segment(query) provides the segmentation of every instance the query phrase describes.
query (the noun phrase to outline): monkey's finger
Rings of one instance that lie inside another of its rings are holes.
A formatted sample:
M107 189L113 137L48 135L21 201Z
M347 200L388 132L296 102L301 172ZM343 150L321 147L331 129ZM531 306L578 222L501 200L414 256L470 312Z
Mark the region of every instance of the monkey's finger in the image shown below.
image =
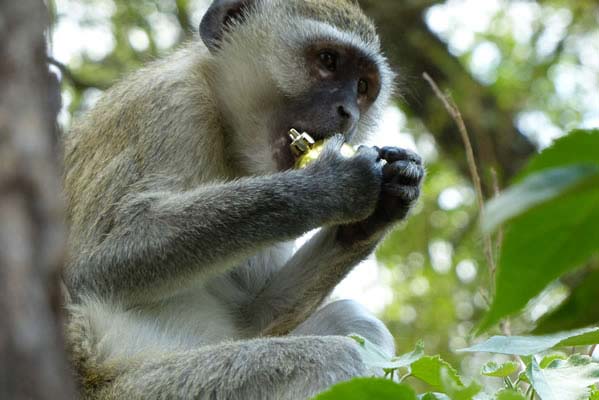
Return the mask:
M364 146L360 146L357 151L355 157L365 158L374 163L378 162L380 160L379 149L375 147Z
M383 147L380 151L380 157L390 163L401 160L414 162L418 165L422 165L422 159L419 155L414 152L410 150L397 147Z
M402 185L390 183L386 183L382 185L382 193L395 197L399 199L403 202L410 203L414 201L419 198L420 192L420 187L412 185Z
M345 141L343 134L337 134L327 139L324 145L322 153L322 157L326 157L333 154L337 155L341 151L341 147L342 147Z
M403 160L385 164L383 168L383 178L384 182L406 185L417 185L423 180L425 172L423 167L411 161Z

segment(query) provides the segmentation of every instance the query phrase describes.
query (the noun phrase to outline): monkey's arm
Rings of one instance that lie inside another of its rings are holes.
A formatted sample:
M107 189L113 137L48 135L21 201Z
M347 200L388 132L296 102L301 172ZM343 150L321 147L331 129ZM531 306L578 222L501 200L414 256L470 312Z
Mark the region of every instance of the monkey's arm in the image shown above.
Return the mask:
M101 243L91 249L84 249L65 272L65 281L76 297L79 293L116 296L129 303L159 298L185 288L189 281L221 272L260 249L280 241L289 240L319 226L336 224L368 215L374 206L371 196L364 196L365 191L378 191L380 170L376 169L376 153L365 151L348 161L331 153L312 168L301 171L291 171L208 186L185 192L156 191L131 195L121 203L115 217L114 226Z
M297 251L284 267L273 276L265 288L250 305L249 315L253 315L252 325L266 336L276 336L288 334L313 313L341 280L350 272L353 267L363 260L371 253L382 236L382 233L371 236L368 240L348 245L339 239L339 227L329 227L321 230Z
M372 252L387 230L395 223L405 218L414 201L418 198L424 171L420 157L408 150L387 147L379 150L381 158L388 162L383 169L383 183L377 207L369 217L358 222L324 229L298 251L280 272L276 273L262 293L257 296L256 300L250 307L256 307L255 314L261 317L254 321L265 335L283 335L288 333L315 311L336 286L354 266L364 259Z

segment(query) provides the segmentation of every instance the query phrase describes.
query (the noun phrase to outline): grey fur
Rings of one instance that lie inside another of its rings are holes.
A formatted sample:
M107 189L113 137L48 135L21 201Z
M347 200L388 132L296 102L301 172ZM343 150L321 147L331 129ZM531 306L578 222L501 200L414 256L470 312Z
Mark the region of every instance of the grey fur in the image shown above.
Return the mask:
M99 390L95 396L100 399L121 399L134 400L157 399L242 400L286 400L307 399L337 382L367 374L352 338L336 336L291 336L284 338L260 339L223 343L177 354L173 353L150 360L131 362L131 368L114 379L111 384Z

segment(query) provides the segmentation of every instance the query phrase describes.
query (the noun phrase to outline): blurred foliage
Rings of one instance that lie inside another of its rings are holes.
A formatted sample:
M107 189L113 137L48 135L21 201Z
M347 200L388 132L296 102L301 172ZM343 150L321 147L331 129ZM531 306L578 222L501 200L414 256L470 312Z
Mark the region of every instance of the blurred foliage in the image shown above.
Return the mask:
M553 312L544 316L539 322L535 330L538 333L554 332L563 329L573 329L588 326L599 321L599 307L596 306L598 300L599 276L599 263L596 259L586 270L574 277L572 295Z
M569 272L574 271L585 265L599 250L599 152L590 153L589 149L599 149L599 130L589 131L573 131L567 136L556 141L554 145L535 157L525 170L526 174L517 183L487 205L484 215L483 226L491 219L496 221L495 230L499 225L508 223L501 251L496 280L495 297L481 327L488 327L523 308L531 298L540 293L548 284ZM498 219L497 214L503 215Z
M482 222L484 234L503 226L506 231L506 240L501 246L500 262L490 275L497 274L495 296L478 330L487 329L507 316L523 309L525 304L553 280L581 267L599 253L599 199L597 193L599 186L599 152L584 165L587 173L580 179L580 160L572 161L574 154L584 153L589 142L595 142L592 148L599 149L599 130L589 131L574 131L534 158L526 170L530 173L485 206ZM418 388L422 398L464 400L503 399L579 400L596 398L599 379L599 361L591 356L599 342L599 326L567 331L554 319L555 328L561 332L537 336L510 335L504 323L504 330L509 335L495 336L470 347L459 349L460 353L497 354L510 355L515 360L499 363L492 359L481 368L480 375L496 380L494 387L480 385L476 377L467 383L452 365L439 356L426 356L422 342L413 352L396 357L389 357L375 345L360 337L352 336L359 346L364 362L373 369L382 369L386 378L402 383L393 385L375 380L356 380L336 386L317 398L344 399L347 393L362 393L381 400L416 399L410 388ZM559 348L571 348L571 357L551 351ZM559 174L557 179L554 173L568 168L578 173ZM594 308L596 303L577 304L584 308ZM598 318L585 321L598 326ZM576 185L564 185L562 181L575 181ZM488 255L490 264L495 268L495 263ZM582 298L575 295L571 298L578 300ZM561 315L559 309L553 316Z
M444 19L434 31L447 41L450 49L469 70L475 78L491 90L500 109L515 112L521 129L542 144L547 145L547 138L542 137L542 129L548 130L547 135L558 135L580 126L585 120L585 114L595 111L594 123L596 127L598 99L595 90L599 84L599 31L597 25L599 10L596 0L575 1L486 1L487 9L492 11L491 15L484 15L477 21L460 17L459 13L474 5L474 1L449 1L429 9L426 16L429 22ZM460 91L458 87L452 87L453 92L459 104L467 104L469 93ZM493 124L497 121L480 121Z
M453 124L429 89L419 81L423 71L439 71L442 84L450 88L458 104L469 117L468 121L484 185L492 191L494 170L500 183L514 174L510 164L520 165L519 158L529 157L509 135L501 135L509 128L523 133L541 147L575 127L599 126L599 29L597 22L599 7L595 0L485 1L468 0L426 1L377 0L369 3L367 9L374 16L396 10L413 24L406 35L392 31L408 25L394 21L382 31L389 55L400 66L413 58L423 62L410 65L403 77L398 104L408 117L401 130L412 136L418 149L427 159L428 174L421 200L409 221L398 228L378 250L377 257L387 272L394 297L382 314L397 339L400 351L411 348L423 338L429 353L441 355L468 376L476 375L488 358L475 354L458 354L453 350L467 346L472 331L491 301L491 274L483 253L474 192L464 168L464 150L457 136L445 136L445 127ZM62 72L65 109L59 119L66 128L74 116L93 105L101 93L125 73L167 53L183 40L193 40L207 1L177 0L50 0L54 24L50 45L55 63ZM530 330L541 317L557 307L553 316L544 318L541 327L547 332L597 321L595 309L597 272L594 268L556 282L503 328L517 332ZM486 10L479 19L463 12L469 8ZM406 49L403 45L413 39L417 50ZM426 112L419 111L419 104L430 104L432 108Z
M597 395L595 384L599 382L599 362L586 355L578 353L567 356L558 350L568 346L598 343L599 337L599 328L589 328L545 336L495 336L485 342L462 351L492 354L511 354L517 361L500 362L488 361L479 373L500 383L494 390L484 390L476 378L466 381L457 370L439 356L426 356L421 345L412 353L388 359L380 348L361 337L354 337L359 346L366 364L375 369L382 368L388 381L375 378L357 379L339 384L317 396L315 400L371 399L384 400L524 400L580 400L595 399ZM416 397L413 384L420 382L426 389Z

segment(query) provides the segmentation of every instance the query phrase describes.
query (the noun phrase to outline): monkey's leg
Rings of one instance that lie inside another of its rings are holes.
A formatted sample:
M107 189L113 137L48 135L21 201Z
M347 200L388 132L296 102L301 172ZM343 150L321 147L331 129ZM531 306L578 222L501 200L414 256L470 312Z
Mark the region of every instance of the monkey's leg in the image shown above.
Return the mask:
M338 382L365 375L366 371L354 341L346 337L334 336L319 337L315 336L299 336L295 337L260 339L222 344L167 356L154 360L142 361L121 366L116 376L90 396L96 400L122 399L132 400L163 399L240 400L304 400Z
M346 336L352 334L357 334L365 338L371 342L379 346L390 356L395 355L395 349L394 338L384 324L361 305L353 300L340 300L328 304L316 312L291 332L291 335L320 335L324 336L333 335L337 335Z
M350 272L352 268L368 256L374 249L379 238L374 236L370 241L355 244L351 246L345 245L338 240L336 227L323 229L297 251L284 267L273 275L265 288L248 307L249 314L254 316L252 323L265 335L286 335L313 314L341 280Z

